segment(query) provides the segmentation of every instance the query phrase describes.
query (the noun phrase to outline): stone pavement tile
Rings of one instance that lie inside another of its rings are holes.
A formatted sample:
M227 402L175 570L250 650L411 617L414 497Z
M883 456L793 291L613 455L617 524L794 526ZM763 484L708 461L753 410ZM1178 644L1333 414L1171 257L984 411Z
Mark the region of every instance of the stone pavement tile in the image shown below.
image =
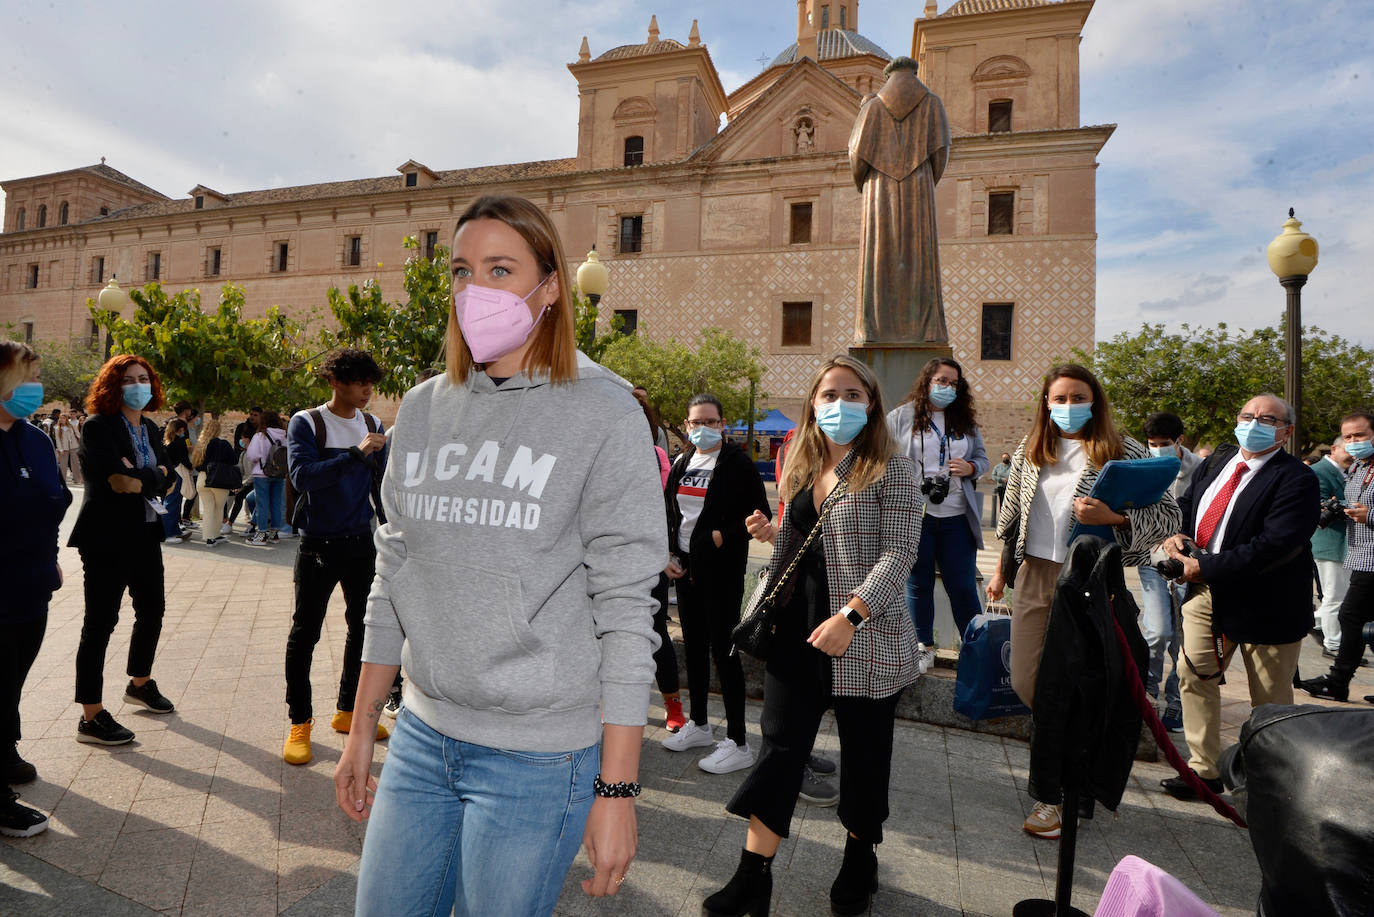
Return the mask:
M361 844L354 844L348 849L341 850L315 844L290 846L283 844L278 850L277 872L279 896L283 891L299 889L302 893L296 897L302 897L337 876L345 874L361 855Z
M278 897L276 891L266 892L258 891L245 894L221 893L192 898L192 890L195 886L195 872L181 913L182 917L276 917Z
M28 917L70 917L74 915L99 915L103 917L145 917L156 912L46 862L26 852L23 846L0 845L0 914Z
M958 870L952 837L948 841L937 844L916 843L893 832L885 832L886 840L878 849L880 886L896 894L952 903L957 903L959 896ZM838 861L832 868L838 868Z
M910 896L888 891L880 887L879 892L873 899L871 913L875 917L978 917L970 912L963 911L956 907L950 907L920 896Z
M135 801L147 800L209 792L213 777L213 771L178 768L167 770L158 766L162 763L154 761L149 767L149 771L139 788Z
M35 739L24 739L20 746L21 751L27 759L34 763L62 758L75 758L83 760L92 753L92 745L75 742L77 720L74 718L69 721L68 728L63 734Z
M153 755L156 760L178 767L190 770L214 769L221 755L220 749L201 745L188 746L160 749Z
M322 849L341 851L351 851L354 857L361 855L361 841L365 826L349 819L331 798L329 809L301 810L283 809L279 817L279 837L281 846L306 845Z
M203 824L218 822L256 819L279 822L280 814L280 794L276 790L240 787L207 796L202 820Z
M1253 907L1257 896L1260 878L1248 832L1226 823L1191 823L1174 819L1167 822L1198 873L1203 877L1212 902L1231 907Z
M1050 898L1052 893L1042 880L1025 876L1009 875L1005 870L991 869L976 865L965 866L961 860L959 874L960 890L959 905L964 911L978 914L999 915L1010 914L1016 903L1027 898Z
M1000 737L988 736L972 733L962 733L950 729L945 736L945 744L947 753L952 756L966 757L1005 766L1009 763Z
M135 801L131 806L121 832L124 837L136 833L150 833L167 829L198 829L203 819L207 798L206 794L193 793L183 795ZM194 840L196 831L192 831L189 836Z
M117 840L117 828L95 833L77 835L64 825L51 822L48 830L32 838L12 840L6 838L5 843L73 875L97 875L104 867Z
M119 795L111 805L95 798L99 791L88 794L80 789L70 789L50 813L51 824L79 837L118 833L127 817L128 806L134 801L130 796Z
M193 860L200 826L192 825L184 828L163 828L149 831L121 832L105 866L105 871L137 869L175 863L189 863ZM149 905L157 908L164 905Z

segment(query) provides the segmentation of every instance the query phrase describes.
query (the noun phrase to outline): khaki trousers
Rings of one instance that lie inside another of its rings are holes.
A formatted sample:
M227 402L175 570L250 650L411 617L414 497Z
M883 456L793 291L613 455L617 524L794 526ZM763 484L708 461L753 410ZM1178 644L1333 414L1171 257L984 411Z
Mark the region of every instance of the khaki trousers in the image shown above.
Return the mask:
M1180 671L1180 687L1185 735L1190 751L1189 765L1203 778L1219 778L1217 762L1221 752L1221 687L1219 678L1205 678L1225 671L1235 652L1239 648L1246 670L1252 708L1266 703L1293 704L1292 682L1299 658L1300 641L1282 645L1225 643L1224 656L1218 660L1212 633L1212 602L1209 589L1204 587L1182 607L1183 644Z
M1051 609L1062 564L1027 555L1017 574L1012 608L1010 668L1012 688L1026 706L1031 707Z
M221 488L212 488L205 485L205 473L201 471L198 475L198 490L202 520L201 525L201 532L206 540L219 536L224 516L224 508L229 498L229 490Z

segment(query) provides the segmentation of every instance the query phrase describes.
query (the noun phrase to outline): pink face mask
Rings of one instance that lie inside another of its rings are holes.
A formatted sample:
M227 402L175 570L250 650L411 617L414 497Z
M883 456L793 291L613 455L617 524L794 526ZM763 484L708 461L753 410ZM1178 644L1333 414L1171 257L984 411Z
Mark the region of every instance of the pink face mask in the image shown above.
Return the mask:
M454 307L463 337L476 363L487 363L513 351L523 345L548 308L542 310L537 318L532 318L527 303L528 296L537 291L552 274L548 274L529 294L522 298L512 292L470 284L453 294Z

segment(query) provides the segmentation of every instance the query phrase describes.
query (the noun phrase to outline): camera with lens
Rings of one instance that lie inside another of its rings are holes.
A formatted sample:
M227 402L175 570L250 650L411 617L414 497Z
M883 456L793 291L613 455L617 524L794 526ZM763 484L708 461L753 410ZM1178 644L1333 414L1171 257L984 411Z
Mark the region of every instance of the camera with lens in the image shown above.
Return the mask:
M1345 513L1346 505L1339 495L1333 495L1320 503L1320 513L1317 525L1323 529L1328 528L1338 523L1344 523L1346 518Z
M1156 571L1164 578L1170 580L1178 580L1184 573L1184 566L1181 560L1169 557L1155 564ZM1201 548L1192 540L1185 538L1182 553L1185 557L1199 557L1209 553Z
M925 476L921 485L921 492L931 504L941 504L949 494L950 479L946 477Z

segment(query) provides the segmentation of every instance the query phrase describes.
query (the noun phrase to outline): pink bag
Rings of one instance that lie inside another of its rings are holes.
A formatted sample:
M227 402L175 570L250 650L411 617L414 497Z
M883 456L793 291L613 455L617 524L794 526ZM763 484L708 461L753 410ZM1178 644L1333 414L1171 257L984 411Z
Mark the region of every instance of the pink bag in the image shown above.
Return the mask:
M1093 917L1219 917L1216 911L1208 906L1180 881L1149 862L1129 854L1112 871Z

